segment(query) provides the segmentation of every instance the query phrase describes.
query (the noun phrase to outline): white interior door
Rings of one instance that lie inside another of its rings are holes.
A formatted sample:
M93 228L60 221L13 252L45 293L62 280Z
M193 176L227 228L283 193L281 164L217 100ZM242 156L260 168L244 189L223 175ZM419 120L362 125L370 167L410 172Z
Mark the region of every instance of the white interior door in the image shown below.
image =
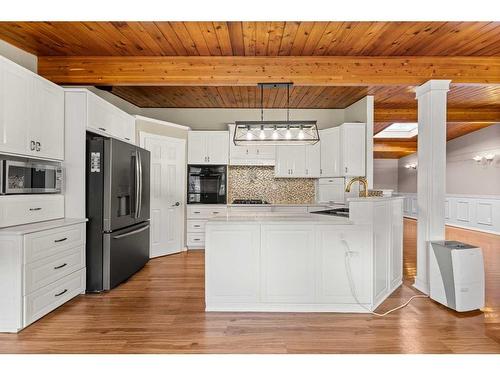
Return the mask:
M184 139L173 138L140 132L140 145L151 152L151 180L150 184L151 190L151 237L150 258L181 252L184 248L184 217L185 187L186 165L185 161L186 143Z

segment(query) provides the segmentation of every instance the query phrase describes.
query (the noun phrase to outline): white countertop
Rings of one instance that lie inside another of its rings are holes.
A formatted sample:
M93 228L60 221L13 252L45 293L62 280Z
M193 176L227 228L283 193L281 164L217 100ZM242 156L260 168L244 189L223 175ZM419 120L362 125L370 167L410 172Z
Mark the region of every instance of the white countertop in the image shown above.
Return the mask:
M310 203L308 204L227 204L228 207L323 207L344 206L344 204L336 203Z
M261 213L238 215L226 214L228 215L221 215L208 219L207 225L216 224L223 224L262 223L285 224L293 223L294 224L334 224L347 225L354 224L347 218L343 217L309 213L297 214L271 213Z
M72 225L85 222L89 219L83 218L64 218L62 219L52 220L41 222L34 223L8 227L0 229L0 235L23 235L56 228L61 227Z
M373 196L369 197L356 197L346 198L347 202L369 202L380 201L399 200L404 199L404 197L400 196L383 197L377 196Z

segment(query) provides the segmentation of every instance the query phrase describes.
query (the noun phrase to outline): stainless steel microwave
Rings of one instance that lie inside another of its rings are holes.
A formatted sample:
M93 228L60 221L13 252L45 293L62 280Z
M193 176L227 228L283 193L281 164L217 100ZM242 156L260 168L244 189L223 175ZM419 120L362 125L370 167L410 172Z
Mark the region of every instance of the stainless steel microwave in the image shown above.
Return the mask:
M0 159L0 194L8 195L9 194L30 194L53 193L61 193L62 189L63 175L63 171L61 166L57 164L51 164L40 161L24 161Z

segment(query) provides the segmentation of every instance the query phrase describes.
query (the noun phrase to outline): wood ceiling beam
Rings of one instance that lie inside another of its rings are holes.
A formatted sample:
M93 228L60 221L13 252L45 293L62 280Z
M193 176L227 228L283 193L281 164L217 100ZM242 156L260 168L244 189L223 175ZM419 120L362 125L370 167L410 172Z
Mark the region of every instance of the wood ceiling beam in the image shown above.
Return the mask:
M189 57L173 56L95 56L91 57L69 56L46 57L40 56L38 60L38 73L48 79L58 84L109 85L124 85L201 86L223 86L254 85L261 82L292 82L297 86L414 85L419 85L430 79L451 79L453 83L478 84L500 84L500 57L361 57L339 56L277 56L257 57L225 56L193 56Z
M500 105L498 108L490 109L480 109L452 108L448 108L447 113L447 122L468 123L475 123L479 124L483 123L500 122ZM388 108L378 108L375 103L374 117L374 121L382 123L403 122L417 122L417 108L398 108L394 109Z
M374 158L384 159L385 158L389 159L400 158L407 155L417 152L417 141L398 141L382 139L374 139Z

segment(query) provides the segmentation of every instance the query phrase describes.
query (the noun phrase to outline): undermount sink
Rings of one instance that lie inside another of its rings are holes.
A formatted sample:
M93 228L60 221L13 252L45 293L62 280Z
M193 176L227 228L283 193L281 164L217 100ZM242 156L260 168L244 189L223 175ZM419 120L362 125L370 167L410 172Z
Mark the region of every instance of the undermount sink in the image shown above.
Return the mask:
M330 215L334 216L349 217L349 208L343 207L342 208L338 208L325 210L311 212L311 213L318 214Z

